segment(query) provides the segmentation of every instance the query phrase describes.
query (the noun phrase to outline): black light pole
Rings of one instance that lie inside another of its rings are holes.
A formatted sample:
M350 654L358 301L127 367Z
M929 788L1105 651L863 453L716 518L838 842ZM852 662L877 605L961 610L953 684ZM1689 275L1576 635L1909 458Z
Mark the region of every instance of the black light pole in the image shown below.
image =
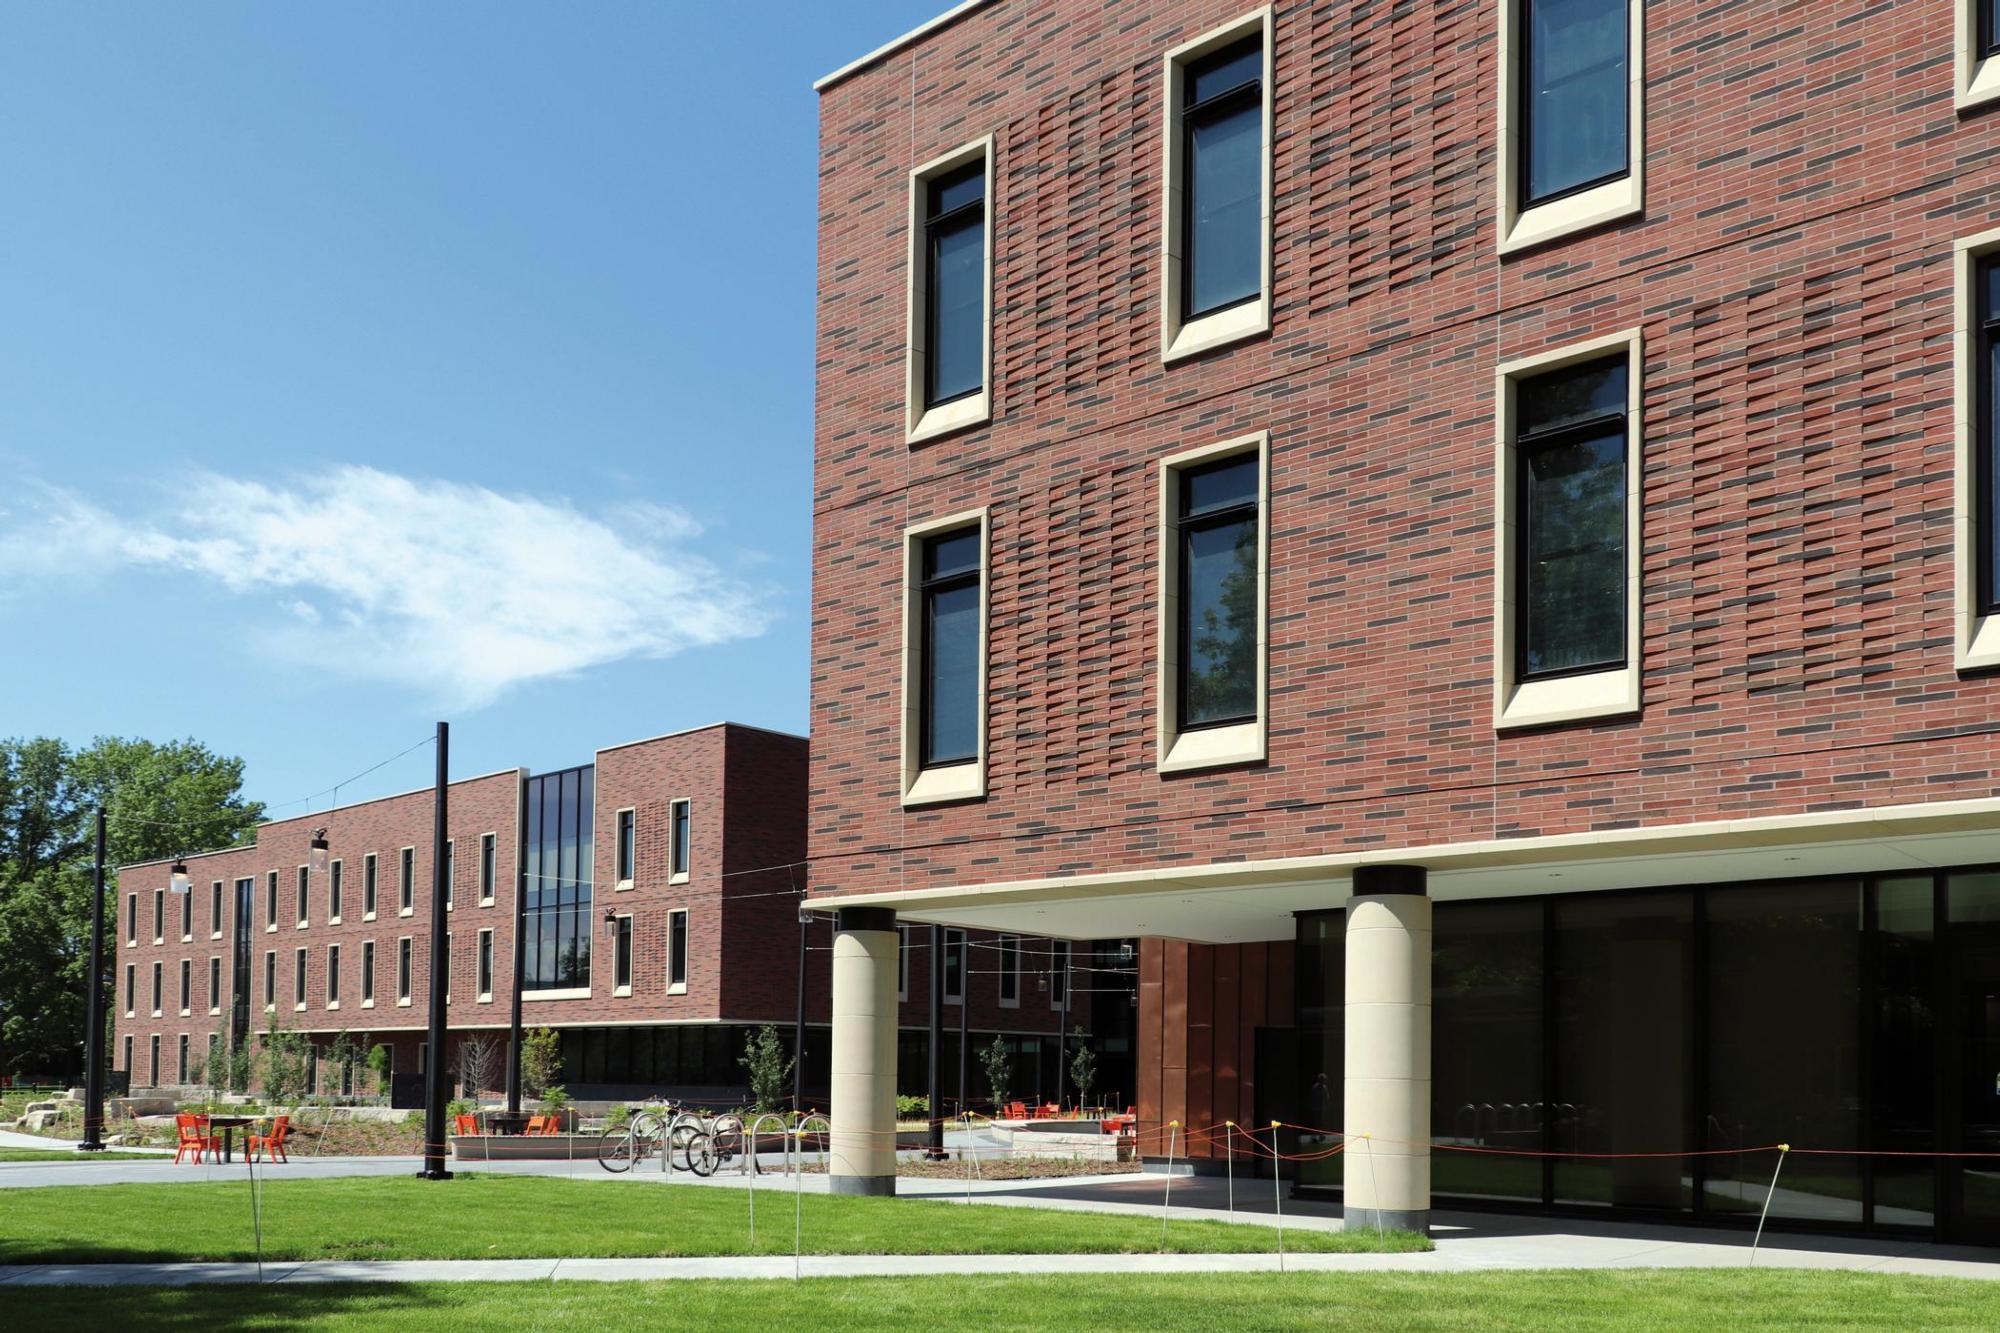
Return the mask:
M448 1180L453 1175L445 1166L446 1053L445 1048L448 955L445 944L445 872L448 806L448 723L437 723L435 798L428 1035L428 1055L425 1072L425 1131L423 1179Z
M793 1075L794 1087L793 1092L794 1114L802 1116L806 1110L804 1096L806 1055L805 1039L806 1029L808 948L811 913L801 907L799 917L798 975L796 993Z
M86 1004L87 1017L84 1132L79 1151L102 1151L105 1146L102 1140L105 1053L104 1048L104 968L103 964L106 839L106 813L101 803L96 811L92 925Z
M942 1026L942 1011L944 990L944 970L942 964L943 926L933 923L930 929L930 989L928 1097L928 1145L925 1156L930 1160L941 1161L946 1157L943 1147L943 1118L941 1112Z
M522 1001L525 950L526 846L526 771L516 775L519 786L516 849L516 891L514 905L514 939L510 1009L510 1023L506 1079L506 1111L511 1120L521 1113ZM519 1120L514 1120L515 1130L519 1129Z

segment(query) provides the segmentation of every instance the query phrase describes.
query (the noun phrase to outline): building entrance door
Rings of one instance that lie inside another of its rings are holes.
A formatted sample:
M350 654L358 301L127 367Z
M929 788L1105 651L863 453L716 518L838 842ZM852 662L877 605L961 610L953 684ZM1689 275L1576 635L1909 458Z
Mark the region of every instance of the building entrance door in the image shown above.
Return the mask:
M1993 1153L1995 1157L1946 1158L1944 1174L1949 1238L1975 1244L2000 1244L2000 921L1956 923L1952 929L1953 958L1950 1018L1957 1028L1957 1095L1946 1102L1958 1122L1946 1139L1950 1147L1964 1153Z

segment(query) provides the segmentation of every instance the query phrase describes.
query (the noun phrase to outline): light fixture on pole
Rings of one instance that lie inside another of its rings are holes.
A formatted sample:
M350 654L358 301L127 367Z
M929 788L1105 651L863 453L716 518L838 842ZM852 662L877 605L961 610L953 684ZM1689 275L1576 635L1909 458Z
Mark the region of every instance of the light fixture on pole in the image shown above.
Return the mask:
M174 894L185 894L191 892L191 878L185 860L177 857L170 869L170 888Z
M313 830L309 843L309 863L312 873L316 876L323 876L327 873L329 861L329 846L326 827L318 827Z

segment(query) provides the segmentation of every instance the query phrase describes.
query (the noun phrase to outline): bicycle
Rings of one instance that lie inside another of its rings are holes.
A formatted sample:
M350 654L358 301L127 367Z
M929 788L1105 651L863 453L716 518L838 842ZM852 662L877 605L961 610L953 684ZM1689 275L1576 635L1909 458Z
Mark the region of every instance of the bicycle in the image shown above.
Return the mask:
M666 1150L672 1122L668 1117L678 1110L669 1102L654 1101L633 1112L625 1125L606 1128L601 1134L597 1152L599 1164L610 1173L622 1173Z

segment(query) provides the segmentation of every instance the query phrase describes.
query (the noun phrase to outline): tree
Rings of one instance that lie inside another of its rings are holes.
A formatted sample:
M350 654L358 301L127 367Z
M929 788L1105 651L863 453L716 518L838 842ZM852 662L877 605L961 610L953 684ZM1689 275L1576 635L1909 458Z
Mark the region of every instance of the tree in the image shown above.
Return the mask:
M253 836L263 807L241 796L243 761L214 753L193 740L162 743L103 737L77 752L53 738L0 740L0 1068L14 1073L75 1073L82 1068L91 906L91 868L95 809L101 801L107 809L107 862L112 867L241 844ZM106 949L107 984L114 959Z
M479 1033L466 1037L460 1044L457 1052L461 1095L475 1100L490 1087L499 1062L499 1047L495 1037L487 1033Z
M524 1094L531 1098L540 1098L554 1085L561 1072L560 1037L556 1030L544 1026L524 1032L521 1046L521 1078Z
M262 1035L259 1051L259 1076L260 1090L267 1101L275 1105L293 1104L306 1093L310 1063L315 1057L313 1043L303 1033L287 1028L280 1014L274 1019L273 1026Z
M746 1038L745 1054L738 1060L748 1073L754 1109L760 1111L775 1110L786 1098L786 1083L796 1061L785 1059L782 1043L774 1026L766 1024Z
M983 1051L980 1058L988 1079L996 1112L1006 1103L1010 1087L1012 1056L1003 1036L996 1034L993 1043Z
M1096 1075L1096 1057L1088 1042L1088 1034L1081 1025L1077 1025L1072 1034L1076 1043L1076 1048L1071 1059L1070 1074L1072 1083L1076 1089L1079 1105L1086 1104Z
M367 1066L372 1076L374 1091L378 1094L386 1093L389 1089L392 1069L392 1055L391 1048L384 1044L376 1044L370 1047L366 1059Z

